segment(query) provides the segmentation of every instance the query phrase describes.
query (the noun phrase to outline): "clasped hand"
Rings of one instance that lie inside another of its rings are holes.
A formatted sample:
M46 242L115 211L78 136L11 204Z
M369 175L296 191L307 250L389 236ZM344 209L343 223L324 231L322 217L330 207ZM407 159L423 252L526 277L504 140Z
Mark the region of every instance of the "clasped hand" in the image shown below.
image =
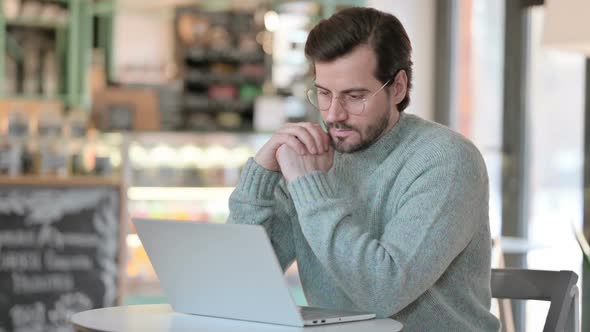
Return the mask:
M254 158L256 163L265 168L274 171L280 171L287 181L291 181L299 177L315 171L327 171L332 167L334 150L330 144L330 138L322 129L318 124L305 122L303 123L289 123L285 125L271 137L269 141L260 149Z

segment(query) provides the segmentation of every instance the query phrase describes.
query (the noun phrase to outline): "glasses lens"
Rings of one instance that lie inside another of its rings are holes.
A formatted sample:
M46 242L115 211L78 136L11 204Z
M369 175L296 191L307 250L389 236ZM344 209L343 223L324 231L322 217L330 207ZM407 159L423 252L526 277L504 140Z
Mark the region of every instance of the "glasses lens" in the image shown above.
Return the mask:
M332 94L324 90L319 89L315 88L310 88L307 92L307 97L309 102L317 109L321 111L326 111L330 108L332 101ZM363 113L365 105L365 99L360 98L347 95L338 98L341 105L348 113L355 114L357 115Z
M307 96L310 103L316 108L321 111L329 110L331 104L332 98L331 93L326 91L315 88L312 88L307 91Z
M346 103L345 103L344 107L348 113L358 115L362 113L363 113L365 104L364 100L347 100L345 99Z
M317 89L312 88L307 90L307 97L309 102L317 109L319 109L319 105L317 95Z

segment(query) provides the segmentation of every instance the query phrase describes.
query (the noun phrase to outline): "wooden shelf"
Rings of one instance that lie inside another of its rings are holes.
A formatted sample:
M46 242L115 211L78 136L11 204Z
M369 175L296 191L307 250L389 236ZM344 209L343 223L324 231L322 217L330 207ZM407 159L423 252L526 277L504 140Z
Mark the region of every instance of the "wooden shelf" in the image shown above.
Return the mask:
M220 50L216 50L200 49L193 48L186 51L186 58L187 58L193 61L221 61L242 62L246 62L250 63L255 62L260 62L264 61L264 53L260 52L252 52L250 51L246 52L235 49Z
M206 95L186 95L184 98L184 105L185 109L193 111L208 112L215 113L221 111L233 111L242 112L253 107L253 101L241 100L223 100L221 99L217 100L208 98Z
M40 176L30 175L16 176L0 175L0 186L22 185L39 186L72 186L76 187L93 186L120 186L122 182L120 179L112 177L86 176L71 176L67 177L49 176Z
M58 102L62 101L67 97L59 95L53 96L36 95L16 94L12 94L4 95L0 94L0 98L8 100L25 101L53 101Z
M67 28L68 22L49 21L44 21L26 18L16 18L12 19L6 19L6 26L26 27L30 28L49 29L62 29Z
M250 83L253 84L262 84L264 81L264 77L251 76L239 74L220 74L204 73L196 70L192 70L187 73L186 77L186 81L192 83L212 84L221 83L244 84Z

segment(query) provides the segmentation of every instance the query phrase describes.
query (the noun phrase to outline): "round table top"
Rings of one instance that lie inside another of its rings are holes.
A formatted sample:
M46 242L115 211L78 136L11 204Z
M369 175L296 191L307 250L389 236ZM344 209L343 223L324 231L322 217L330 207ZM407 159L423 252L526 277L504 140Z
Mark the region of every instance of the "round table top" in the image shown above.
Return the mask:
M78 331L94 331L107 332L122 331L200 331L217 332L234 331L287 332L384 332L401 331L403 324L391 319L375 319L364 321L308 327L303 328L218 318L178 313L174 312L168 304L154 304L152 305L141 305L112 307L90 310L74 314L71 318L71 322Z

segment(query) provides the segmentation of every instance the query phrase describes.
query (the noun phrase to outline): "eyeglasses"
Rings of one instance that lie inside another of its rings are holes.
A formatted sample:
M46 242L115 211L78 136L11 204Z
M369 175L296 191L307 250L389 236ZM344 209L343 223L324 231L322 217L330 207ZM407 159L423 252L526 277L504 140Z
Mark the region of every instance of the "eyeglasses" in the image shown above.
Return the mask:
M359 115L364 112L365 106L369 99L373 97L383 89L393 78L386 82L376 91L369 96L359 95L359 92L346 93L333 98L331 92L323 88L313 87L307 90L306 92L308 100L318 111L328 111L334 98L339 100L341 106L350 114Z

